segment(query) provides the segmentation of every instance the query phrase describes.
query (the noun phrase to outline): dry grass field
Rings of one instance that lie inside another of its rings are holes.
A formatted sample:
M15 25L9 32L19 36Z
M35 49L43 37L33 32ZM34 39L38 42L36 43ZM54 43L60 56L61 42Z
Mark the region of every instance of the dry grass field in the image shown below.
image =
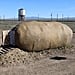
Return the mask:
M68 25L73 31L74 33L75 31L75 22L61 22Z
M73 37L71 46L67 48L68 47L64 48L51 49L47 50L38 52L28 52L21 50L17 48L12 48L10 47L6 48L0 47L0 75L75 75L75 34L74 32L74 36ZM11 21L7 22L6 21L4 22L0 22L0 28L1 30L6 29L10 29L18 23L19 22L15 23L17 22L9 22ZM75 22L62 22L70 26L73 30L75 32ZM0 34L1 35L1 32ZM1 37L0 38L1 40Z

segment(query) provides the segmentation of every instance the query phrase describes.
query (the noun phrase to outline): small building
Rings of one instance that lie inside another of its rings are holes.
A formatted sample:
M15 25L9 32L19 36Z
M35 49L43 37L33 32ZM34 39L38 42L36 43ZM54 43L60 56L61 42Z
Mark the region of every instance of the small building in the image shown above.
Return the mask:
M24 21L25 20L25 16L26 14L24 9L22 8L18 10L18 20L20 21Z

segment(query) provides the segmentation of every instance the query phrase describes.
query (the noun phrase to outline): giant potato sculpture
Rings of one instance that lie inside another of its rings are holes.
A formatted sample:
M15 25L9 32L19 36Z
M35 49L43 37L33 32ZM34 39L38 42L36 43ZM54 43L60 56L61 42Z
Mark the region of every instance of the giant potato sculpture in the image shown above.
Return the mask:
M29 51L38 51L51 48L55 48L69 45L71 42L73 34L72 30L66 25L61 23L55 22L41 22L33 21L31 22L23 22L17 25L16 28L15 35L16 33L15 38L16 42L16 46L17 46L22 49Z

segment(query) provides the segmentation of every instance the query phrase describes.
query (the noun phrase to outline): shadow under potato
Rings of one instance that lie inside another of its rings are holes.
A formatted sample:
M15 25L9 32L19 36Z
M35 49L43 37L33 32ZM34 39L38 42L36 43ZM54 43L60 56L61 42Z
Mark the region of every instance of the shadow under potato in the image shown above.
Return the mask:
M54 56L56 57L52 57L49 59L58 60L66 60L68 58L60 56Z

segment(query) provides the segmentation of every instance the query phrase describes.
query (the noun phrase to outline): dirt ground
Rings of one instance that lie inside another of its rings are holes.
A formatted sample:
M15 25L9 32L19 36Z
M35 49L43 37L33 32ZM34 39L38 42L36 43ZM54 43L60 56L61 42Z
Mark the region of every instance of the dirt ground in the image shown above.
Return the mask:
M28 52L21 50L17 48L6 48L0 47L0 75L75 75L75 33L72 41L72 45L70 47L66 48L51 49L39 52Z

